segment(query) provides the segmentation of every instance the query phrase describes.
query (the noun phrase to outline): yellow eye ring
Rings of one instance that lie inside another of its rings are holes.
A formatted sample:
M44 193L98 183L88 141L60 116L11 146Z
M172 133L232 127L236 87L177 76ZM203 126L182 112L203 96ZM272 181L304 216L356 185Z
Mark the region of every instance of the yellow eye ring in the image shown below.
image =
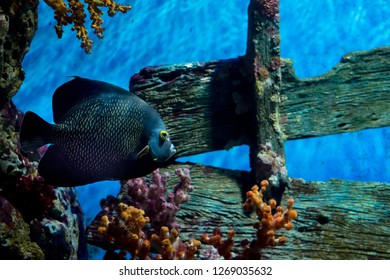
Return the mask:
M166 140L169 138L169 135L167 131L165 130L161 130L160 133L160 138L165 141Z

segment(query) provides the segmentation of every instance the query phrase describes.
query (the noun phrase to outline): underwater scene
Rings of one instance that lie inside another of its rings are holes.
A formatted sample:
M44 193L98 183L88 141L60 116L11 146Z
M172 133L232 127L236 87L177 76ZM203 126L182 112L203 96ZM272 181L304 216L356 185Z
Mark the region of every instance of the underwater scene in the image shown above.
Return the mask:
M0 4L0 91L1 95L0 222L0 259L94 260L109 259L189 259L202 260L239 259L390 259L390 2L382 0L213 0L2 0Z

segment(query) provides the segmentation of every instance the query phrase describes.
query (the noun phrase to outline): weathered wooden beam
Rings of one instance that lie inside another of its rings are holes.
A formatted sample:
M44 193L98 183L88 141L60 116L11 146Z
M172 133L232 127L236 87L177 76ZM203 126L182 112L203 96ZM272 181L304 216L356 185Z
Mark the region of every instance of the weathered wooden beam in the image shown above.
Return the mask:
M357 182L334 179L324 182L305 182L300 179L292 181L291 188L286 191L283 198L294 197L294 205L300 216L294 224L294 229L286 234L289 241L286 247L269 248L263 252L265 256L275 259L390 259L390 208L390 184L375 182Z
M308 79L297 79L293 73L292 61L279 59L278 0L251 0L249 7L248 47L245 56L227 60L166 66L146 67L130 79L130 90L155 106L165 121L180 155L188 155L228 148L235 145L248 144L251 148L251 165L257 180L272 175L277 179L270 186L287 185L288 179L283 160L283 142L287 139L295 139L390 125L390 111L389 76L390 48L380 48L375 50L348 54L328 74ZM282 203L293 196L298 216L292 231L279 233L287 236L286 246L270 248L263 251L262 257L276 259L390 259L390 210L390 184L365 183L336 180L325 182L305 182L293 179L290 186L283 194ZM257 222L256 216L247 216L242 209L246 191L252 186L253 173L237 172L196 165L179 165L191 169L192 184L195 188L188 203L183 205L177 216L181 226L181 236L183 240L198 238L204 233L211 233L216 226L224 233L229 229L235 229L235 243L255 238L253 224ZM177 166L173 164L161 170L172 174ZM175 185L170 176L167 180L167 186ZM263 166L273 168L267 171Z
M287 242L285 246L268 248L263 251L263 257L273 259L390 259L390 208L390 185L376 182L357 182L337 180L333 179L327 182L304 182L300 180L293 180L290 188L284 194L282 202L283 207L289 197L294 198L294 207L298 212L298 219L293 222L293 229L289 231L281 230L278 234L287 236ZM252 226L257 220L255 215L245 215L242 210L242 206L247 188L245 181L245 174L199 165L185 165L190 169L194 190L188 203L183 205L178 214L179 221L182 226L181 235L184 240L192 238L200 238L201 233L211 233L214 228L219 227L225 234L229 228L236 231L235 240L237 244L244 239L253 240L255 232ZM172 187L175 183L175 176L168 178L167 185ZM178 166L172 165L162 171L172 173Z
M250 86L246 81L243 56L239 58L201 63L193 63L145 68L131 78L130 89L157 108L169 129L180 156L190 155L217 150L228 149L234 145L249 144L249 140L253 135L253 122L250 113L253 103L248 97ZM366 51L355 52L344 55L340 62L329 72L318 77L302 79L295 77L291 60L282 59L282 81L281 100L279 105L280 123L283 134L286 140L362 130L360 129L390 126L390 46Z
M314 78L300 79L293 74L292 61L284 60L282 96L280 107L280 120L283 131L287 139L293 139L356 131L361 129L381 127L390 125L390 47L383 47L368 51L364 51L349 53L343 56L340 62L332 70L325 74Z
M280 32L279 0L251 0L248 9L248 29L247 48L244 60L245 64L246 82L251 90L245 93L248 99L253 100L251 113L252 113L251 119L254 123L252 129L254 136L250 140L250 166L256 182L259 182L265 179L269 181L271 186L272 196L279 200L285 188L288 184L287 170L285 166L284 151L284 140L279 120L279 109L281 86Z
M276 152L283 154L283 141L278 121L281 83L281 75L280 68L281 64L280 55L279 16L279 1L259 1L251 0L248 9L248 31L247 48L245 58L246 66L245 71L251 92L247 92L248 99L253 98L253 107L255 123L255 137L253 145L257 148L253 150L254 162L258 162L257 153L261 150L261 146L269 143Z
M249 102L242 97L243 92L249 91L242 75L243 62L242 58L200 63L192 63L166 66L150 67L144 68L130 79L130 90L154 106L161 115L171 135L171 138L178 150L177 156L202 153L208 151L226 149L238 144L245 143L249 144L248 140L251 129L249 111Z

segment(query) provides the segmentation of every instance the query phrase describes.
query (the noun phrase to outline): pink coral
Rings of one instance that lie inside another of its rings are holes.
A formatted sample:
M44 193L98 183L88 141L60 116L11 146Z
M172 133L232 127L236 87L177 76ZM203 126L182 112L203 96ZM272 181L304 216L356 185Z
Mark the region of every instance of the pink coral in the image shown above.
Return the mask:
M147 216L151 217L151 227L156 232L158 232L162 226L179 229L179 225L176 221L176 213L180 210L180 205L186 203L190 198L190 194L193 190L193 186L189 183L191 182L190 173L188 169L176 169L175 174L179 177L179 182L173 187L173 191L167 194L166 184L166 180L169 174L161 175L159 169L152 172L152 182L148 182L145 177L128 180L122 187L119 196L121 198L129 198L134 206L144 210Z
M180 181L172 188L172 192L167 193L166 181L170 174L161 175L159 168L147 177L137 178L122 182L122 186L117 198L109 197L101 202L102 210L88 228L88 242L108 250L104 258L115 259L124 259L129 252L132 258L143 259L155 258L160 259L192 259L201 243L195 239L187 242L182 242L179 237L179 225L176 220L176 214L182 204L188 202L193 188L191 184L190 171L186 169L178 169L174 172ZM134 220L133 215L129 215L128 210L139 213L142 224L138 223L138 219ZM150 255L148 245L159 252L157 255ZM136 231L130 225L133 224L142 226L137 226ZM118 249L124 252L114 253Z

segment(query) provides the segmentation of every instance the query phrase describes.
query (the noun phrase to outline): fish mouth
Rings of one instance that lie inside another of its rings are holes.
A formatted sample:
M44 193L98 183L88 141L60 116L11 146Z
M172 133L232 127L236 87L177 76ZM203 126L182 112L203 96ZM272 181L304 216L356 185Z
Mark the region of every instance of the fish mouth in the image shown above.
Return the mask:
M174 145L172 144L171 144L169 152L169 156L167 157L159 157L153 154L152 149L149 150L151 151L149 151L152 157L153 161L158 162L165 162L169 160L176 152L176 149Z
M174 145L172 144L171 143L170 151L170 155L168 159L172 157L176 152L177 151Z

